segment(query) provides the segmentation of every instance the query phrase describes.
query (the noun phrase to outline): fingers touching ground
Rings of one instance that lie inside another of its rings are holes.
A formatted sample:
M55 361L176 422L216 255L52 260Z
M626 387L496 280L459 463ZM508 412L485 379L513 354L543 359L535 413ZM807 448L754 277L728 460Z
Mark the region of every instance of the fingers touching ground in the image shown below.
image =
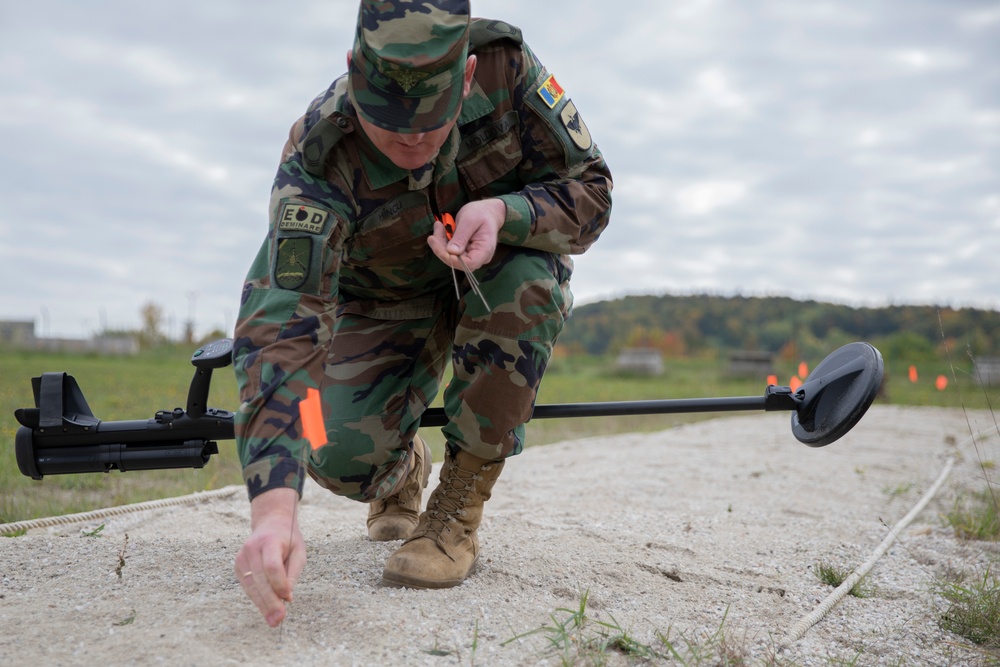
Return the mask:
M306 563L304 543L297 522L294 510L298 495L293 489L280 489L257 496L252 503L253 521L253 531L237 555L234 566L234 571L242 588L264 617L267 623L273 627L279 625L286 615L285 603L292 601L292 591Z

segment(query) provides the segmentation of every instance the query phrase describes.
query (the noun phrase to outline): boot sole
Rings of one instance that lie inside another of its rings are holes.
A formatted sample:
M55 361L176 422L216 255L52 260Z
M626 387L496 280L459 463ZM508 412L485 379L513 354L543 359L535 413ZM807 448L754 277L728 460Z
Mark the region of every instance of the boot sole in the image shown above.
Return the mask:
M440 580L427 580L410 577L400 574L390 574L383 572L382 582L385 586L424 589L438 589L449 588L457 586L464 582L468 577L475 573L478 562L478 558L473 563L469 570L464 577L458 579Z

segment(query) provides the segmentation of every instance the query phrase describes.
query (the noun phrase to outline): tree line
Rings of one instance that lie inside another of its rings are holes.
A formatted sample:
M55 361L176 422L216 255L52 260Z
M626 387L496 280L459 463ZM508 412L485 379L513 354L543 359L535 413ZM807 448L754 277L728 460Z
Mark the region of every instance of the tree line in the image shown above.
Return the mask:
M937 356L945 346L978 356L1000 356L1000 312L992 310L913 305L894 305L882 307L859 307L787 298L702 295L631 296L576 307L558 343L566 354L612 355L628 347L658 348L665 356L706 356L737 350L760 350L791 358L804 354L822 354L857 339L873 343L886 355L917 360Z

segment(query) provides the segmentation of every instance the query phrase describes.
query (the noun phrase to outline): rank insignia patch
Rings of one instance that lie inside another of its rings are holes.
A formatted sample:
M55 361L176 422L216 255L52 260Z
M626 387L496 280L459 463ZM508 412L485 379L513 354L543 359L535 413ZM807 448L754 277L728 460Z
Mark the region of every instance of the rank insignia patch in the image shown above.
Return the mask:
M311 262L312 238L287 238L278 240L277 257L275 268L275 282L281 289L295 290L304 284L308 276Z
M570 100L566 104L560 114L560 119L568 131L570 137L574 144L580 149L585 151L590 149L592 145L592 138L588 128L582 119L574 103Z
M289 231L301 231L314 234L319 234L323 232L325 222L329 215L327 211L316 207L293 203L284 203L281 208L278 218L279 229Z
M555 107L565 94L564 91L555 79L554 75L550 75L537 90L537 93L550 109Z

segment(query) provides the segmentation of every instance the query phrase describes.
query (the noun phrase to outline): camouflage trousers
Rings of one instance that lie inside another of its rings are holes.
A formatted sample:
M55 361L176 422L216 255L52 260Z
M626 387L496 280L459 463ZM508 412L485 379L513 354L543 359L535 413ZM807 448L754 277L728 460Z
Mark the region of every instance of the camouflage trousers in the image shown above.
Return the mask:
M572 304L569 283L571 260L545 252L500 246L491 263L475 272L490 311L470 288L461 270L458 274L463 294L458 300L453 289L443 290L432 315L420 319L384 320L348 313L338 314L321 391L328 443L311 454L309 473L319 484L337 494L365 502L392 495L404 482L412 454L412 443L423 413L438 394L450 362L452 378L444 390L443 401L448 422L442 429L450 448L461 448L481 458L497 460L517 454L523 449L524 423L530 418L540 381Z

